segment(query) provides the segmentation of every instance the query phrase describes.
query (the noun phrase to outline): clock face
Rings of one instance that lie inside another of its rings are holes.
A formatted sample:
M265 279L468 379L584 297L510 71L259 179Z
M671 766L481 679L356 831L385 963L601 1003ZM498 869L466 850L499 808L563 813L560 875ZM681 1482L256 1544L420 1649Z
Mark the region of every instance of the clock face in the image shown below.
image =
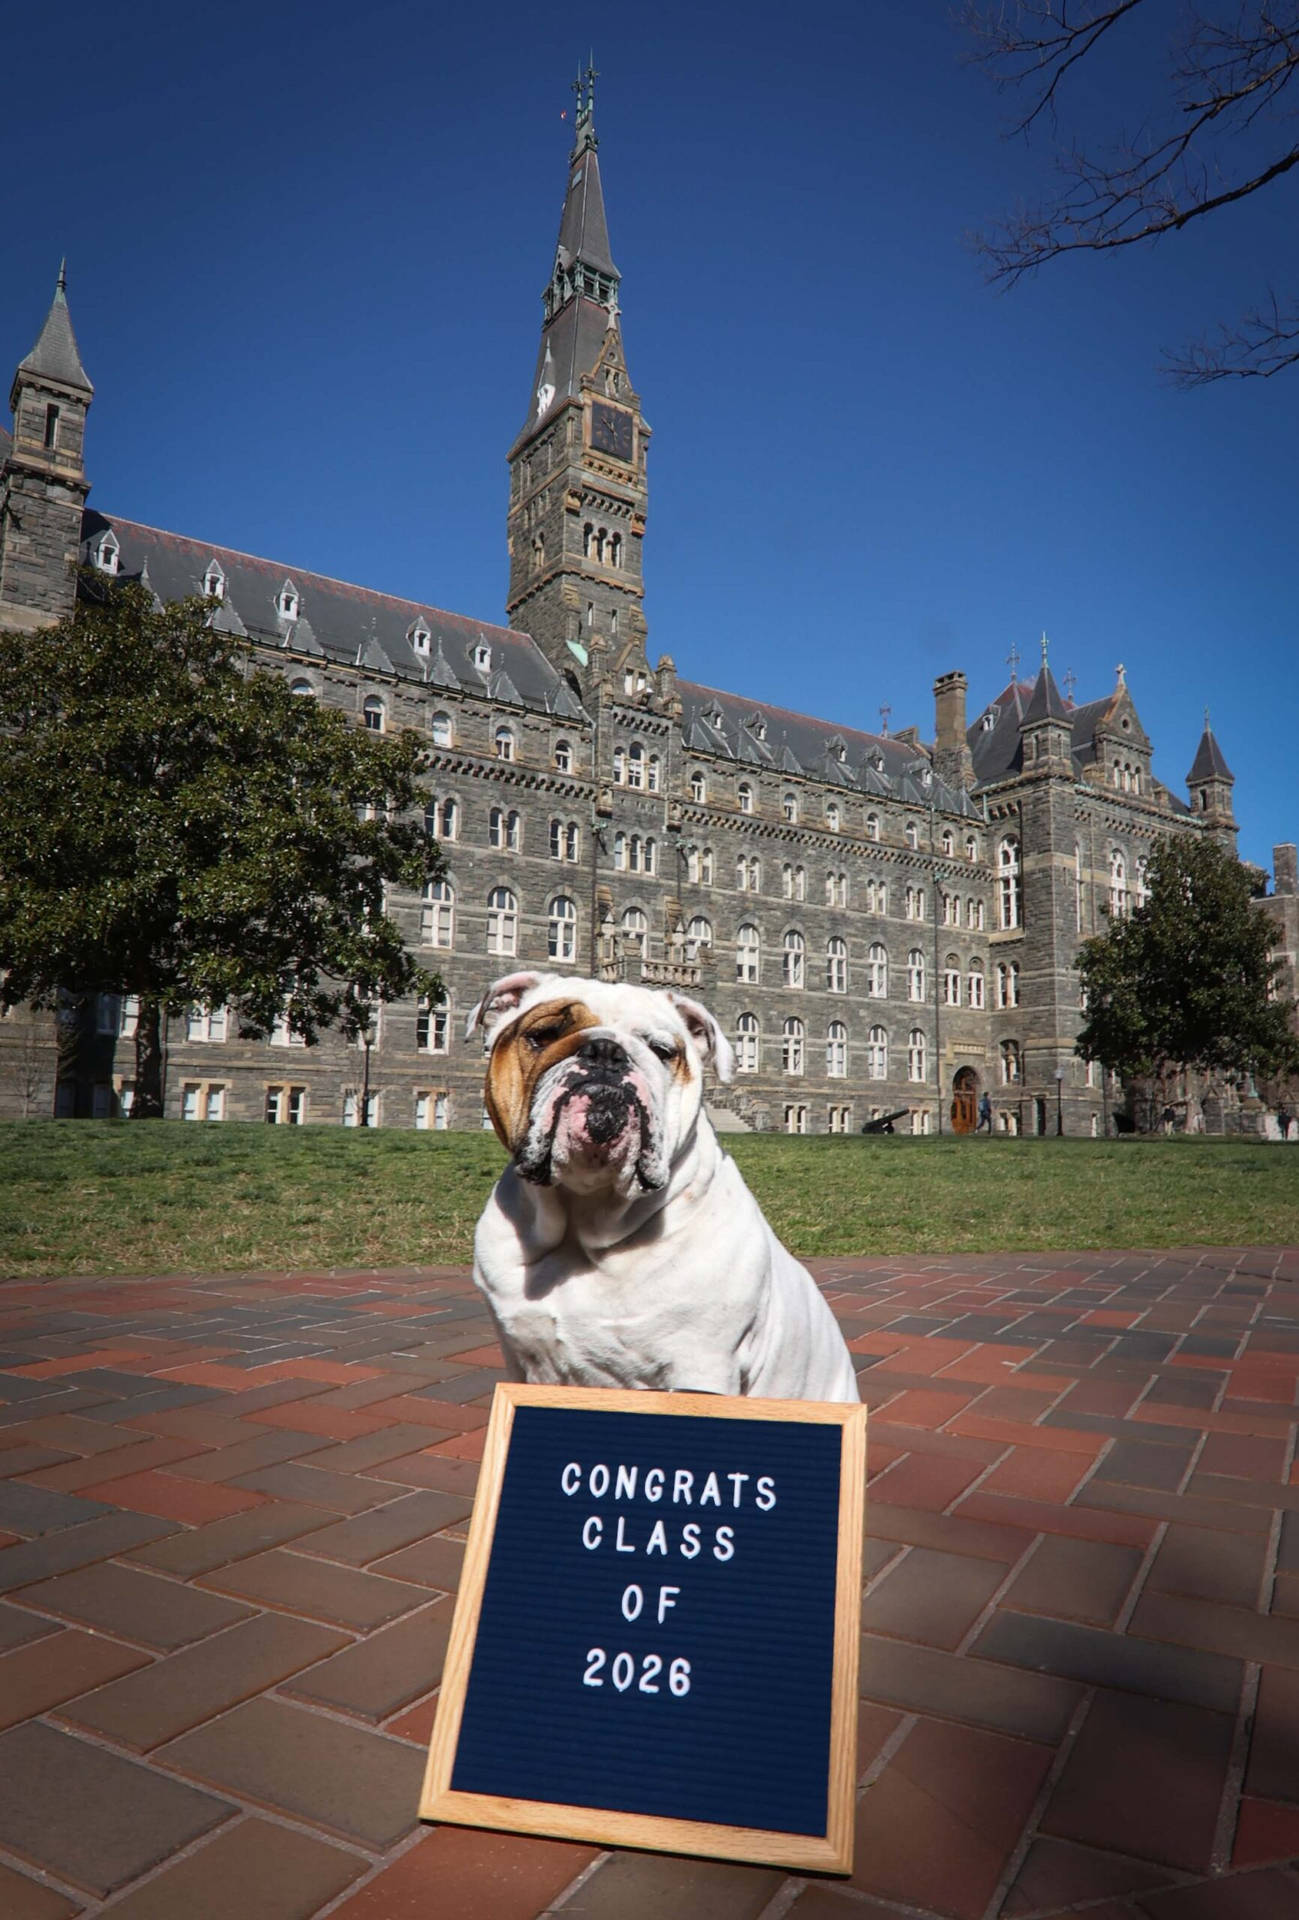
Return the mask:
M597 401L591 405L590 439L592 447L630 464L632 457L633 433L632 415L622 409Z

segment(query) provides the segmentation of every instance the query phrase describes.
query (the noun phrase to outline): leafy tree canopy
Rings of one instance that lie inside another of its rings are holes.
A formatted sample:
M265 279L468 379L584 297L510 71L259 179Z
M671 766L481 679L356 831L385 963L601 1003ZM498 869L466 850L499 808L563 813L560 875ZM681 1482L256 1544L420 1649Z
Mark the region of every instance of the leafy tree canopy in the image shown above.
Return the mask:
M1180 1070L1234 1074L1286 1074L1299 1066L1299 1047L1294 1028L1295 1001L1276 992L1275 980L1283 963L1272 954L1279 933L1267 915L1251 905L1251 874L1215 840L1179 836L1158 842L1150 860L1148 901L1083 945L1078 960L1087 1014L1075 1050L1128 1078L1147 1079L1162 1087Z
M211 603L197 598L159 608L145 586L95 582L95 595L54 628L0 637L0 970L3 1004L56 1005L61 991L138 994L137 1113L160 1108L159 1019L192 1003L231 1006L247 1036L262 1037L281 1014L309 1041L335 1023L351 1038L367 1031L370 1003L439 989L440 982L417 966L383 907L386 882L416 888L443 873L442 855L422 826L424 756L416 734L379 735L289 689L280 675L255 669L247 646L212 629Z

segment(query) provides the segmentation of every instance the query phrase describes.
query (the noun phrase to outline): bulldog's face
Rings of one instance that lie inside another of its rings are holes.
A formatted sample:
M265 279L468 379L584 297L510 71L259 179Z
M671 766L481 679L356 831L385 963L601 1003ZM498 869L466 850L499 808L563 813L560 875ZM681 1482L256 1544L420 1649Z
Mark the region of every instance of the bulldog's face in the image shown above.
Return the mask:
M699 1004L675 993L563 976L519 973L497 982L469 1017L468 1035L482 1026L491 1045L484 1100L493 1123L524 1179L581 1192L609 1191L623 1198L665 1187L673 1162L692 1129L701 1104L704 1061L711 1061L720 1079L730 1080L732 1053L713 1016Z

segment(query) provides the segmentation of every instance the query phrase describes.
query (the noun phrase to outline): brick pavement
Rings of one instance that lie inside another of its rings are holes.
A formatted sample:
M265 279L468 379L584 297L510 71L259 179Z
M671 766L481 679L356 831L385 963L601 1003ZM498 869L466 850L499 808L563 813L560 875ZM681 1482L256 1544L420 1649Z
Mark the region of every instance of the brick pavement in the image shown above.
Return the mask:
M858 1865L851 1883L807 1882L775 1871L417 1824L413 1816L498 1356L468 1276L457 1270L76 1282L0 1287L0 1911L10 1920L111 1913L125 1920L403 1920L524 1920L559 1911L579 1920L881 1920L888 1914L975 1920L1085 1912L1095 1920L1293 1920L1299 1913L1299 1249L822 1261L817 1270L856 1355L872 1416L864 1611Z

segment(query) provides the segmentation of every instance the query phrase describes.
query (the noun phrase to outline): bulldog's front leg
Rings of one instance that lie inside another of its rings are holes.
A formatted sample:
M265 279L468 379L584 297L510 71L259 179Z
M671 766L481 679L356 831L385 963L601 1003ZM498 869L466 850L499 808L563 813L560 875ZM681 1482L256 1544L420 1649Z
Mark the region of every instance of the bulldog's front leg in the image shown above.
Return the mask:
M510 1326L519 1316L529 1295L529 1273L564 1241L568 1219L562 1202L553 1190L522 1181L512 1163L503 1173L476 1226L474 1245L474 1278L489 1307L504 1357L507 1379L521 1382L530 1377L529 1364L511 1337Z

